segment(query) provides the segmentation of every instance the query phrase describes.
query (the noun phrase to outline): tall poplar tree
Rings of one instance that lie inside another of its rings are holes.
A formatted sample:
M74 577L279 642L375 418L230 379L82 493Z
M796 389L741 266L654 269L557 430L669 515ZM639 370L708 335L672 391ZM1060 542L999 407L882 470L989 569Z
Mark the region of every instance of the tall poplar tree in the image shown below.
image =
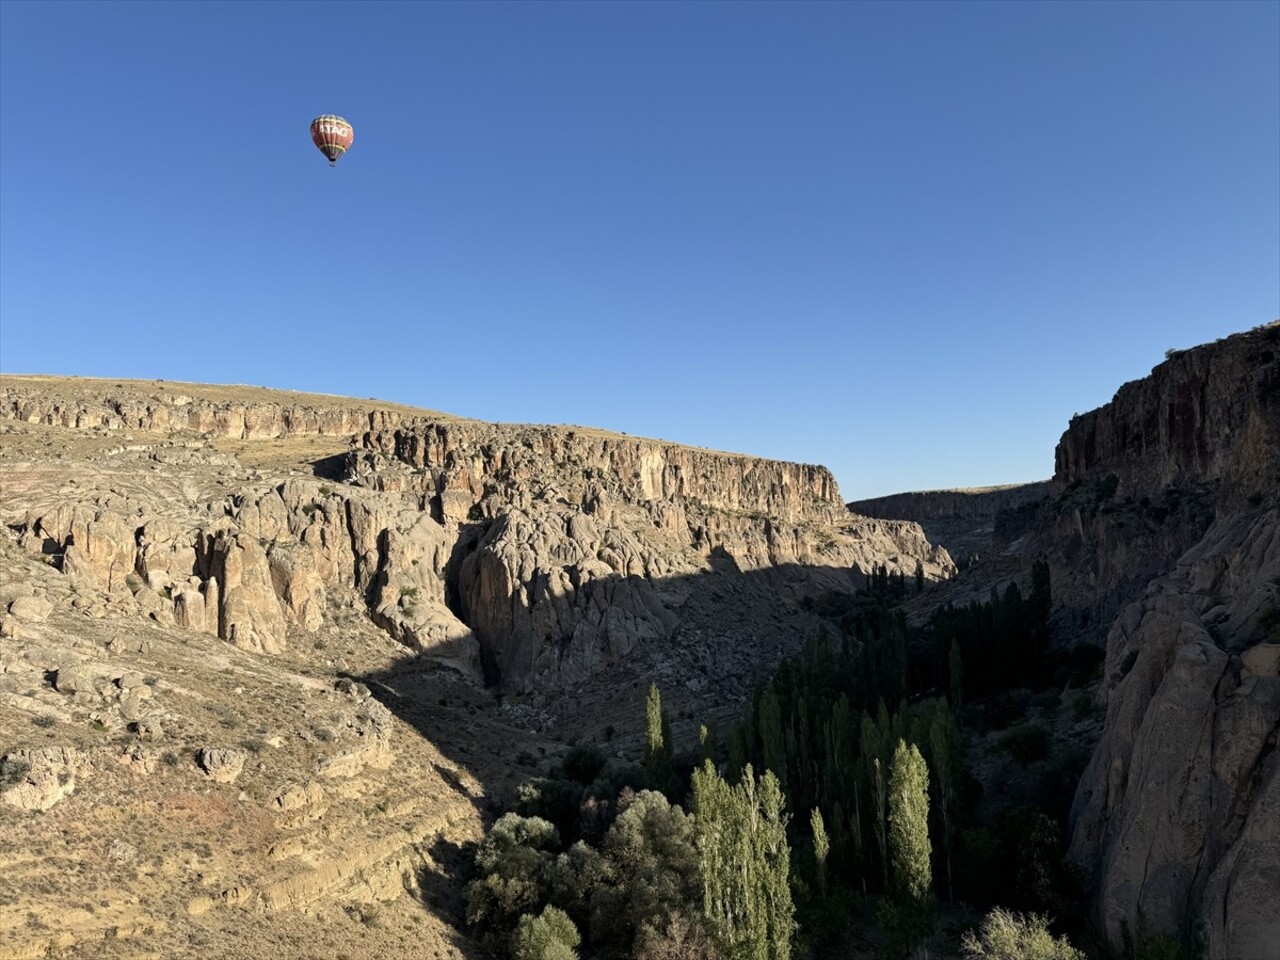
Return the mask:
M954 893L952 879L952 853L954 842L955 773L956 731L945 699L938 709L930 729L930 744L933 761L933 768L939 802L938 811L942 827L949 899L954 903Z
M652 787L669 795L675 791L675 775L674 752L668 716L662 707L660 692L656 684L652 682L646 702L646 743L644 755L644 765Z
M766 768L777 776L785 789L787 781L787 760L786 741L782 723L781 708L777 694L771 685L761 700L760 709L760 731L763 761Z
M768 770L758 782L750 765L745 766L740 784L731 787L717 774L711 763L705 763L693 776L695 824L704 889L703 913L722 948L732 960L789 960L794 929L794 909L789 886L790 855L787 843L783 793L776 777Z
M830 843L825 827L821 812L818 808L814 807L811 812L811 826L819 889L823 897L826 897L827 883L827 875L826 870L827 858L830 851Z
M881 921L901 947L908 947L928 931L931 924L931 848L928 832L929 799L927 766L918 748L899 739L891 762L888 795L888 840L890 863L890 878L888 895L881 908Z

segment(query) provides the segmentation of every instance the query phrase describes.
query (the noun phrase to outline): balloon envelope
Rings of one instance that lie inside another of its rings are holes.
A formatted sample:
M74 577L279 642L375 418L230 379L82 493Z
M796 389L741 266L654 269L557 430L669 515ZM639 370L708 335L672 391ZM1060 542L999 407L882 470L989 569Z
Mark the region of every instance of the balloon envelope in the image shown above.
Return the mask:
M312 121L310 129L313 142L328 158L332 167L337 159L349 149L354 139L353 127L344 118L334 115L321 115Z

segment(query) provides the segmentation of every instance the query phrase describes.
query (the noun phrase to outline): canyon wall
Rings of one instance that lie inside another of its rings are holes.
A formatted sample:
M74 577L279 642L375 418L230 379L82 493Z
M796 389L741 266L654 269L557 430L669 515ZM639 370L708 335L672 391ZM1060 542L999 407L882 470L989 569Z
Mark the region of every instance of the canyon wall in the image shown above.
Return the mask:
M1145 380L1123 386L1111 404L1073 420L1057 449L1057 515L1088 575L1105 588L1106 575L1097 558L1123 564L1127 550L1161 573L1125 605L1106 635L1104 735L1079 785L1072 814L1071 857L1090 877L1095 919L1106 943L1117 954L1157 932L1200 941L1210 959L1271 957L1280 941L1280 917L1273 905L1280 886L1280 553L1280 325L1273 324L1171 357Z

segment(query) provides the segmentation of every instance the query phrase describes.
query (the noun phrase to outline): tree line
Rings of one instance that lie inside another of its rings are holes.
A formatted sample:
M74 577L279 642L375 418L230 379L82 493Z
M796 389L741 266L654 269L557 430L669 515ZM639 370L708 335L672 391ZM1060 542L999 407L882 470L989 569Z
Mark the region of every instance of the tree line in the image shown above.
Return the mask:
M994 830L975 821L977 783L969 770L966 713L952 706L991 697L1040 669L1033 655L1010 652L1020 644L1043 650L1048 639L1048 570L1039 565L1026 600L1015 585L962 612L944 608L914 637L896 606L908 592L905 578L873 570L863 591L814 605L837 630L819 632L757 692L742 720L721 737L704 726L693 756L678 757L659 689L651 686L645 705L645 745L637 763L609 762L589 744L571 749L555 772L522 784L515 809L496 821L476 856L476 877L467 888L467 919L496 944L507 944L517 960L572 960L581 949L598 956L633 956L649 960L718 957L728 960L789 960L794 949L832 943L851 925L872 915L887 937L886 951L901 956L930 931L936 898L1059 913L1071 883L1062 866L1062 825L1033 809L1010 811ZM987 934L1044 936L1063 950L1044 957L1074 957L1065 941L1054 940L1043 920L1006 913L971 936L970 956L982 956ZM972 637L983 628L1010 657L998 683L984 674L990 653ZM940 668L935 654L948 650Z

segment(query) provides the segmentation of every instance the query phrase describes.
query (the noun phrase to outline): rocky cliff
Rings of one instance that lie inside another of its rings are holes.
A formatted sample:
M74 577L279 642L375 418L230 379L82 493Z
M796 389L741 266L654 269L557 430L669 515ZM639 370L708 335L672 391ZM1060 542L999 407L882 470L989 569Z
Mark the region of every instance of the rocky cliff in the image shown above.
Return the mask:
M998 518L1002 514L1040 501L1050 492L1051 484L1047 481L987 488L911 492L851 502L846 505L852 513L874 517L909 520L919 523L930 541L945 547L958 562L969 562L990 552Z
M227 387L159 381L120 381L7 375L0 379L0 419L81 430L134 431L166 435L190 433L241 440L256 440L300 436L325 436L346 438L369 429L392 426L407 416L423 415L424 411L396 405L244 387Z
M539 679L558 675L572 683L620 661L639 641L672 639L681 623L681 611L701 576L728 565L737 575L787 568L818 589L850 585L849 574L881 564L910 573L918 559L931 579L947 577L954 569L946 552L929 544L916 524L851 517L842 507L834 479L826 468L751 458L576 428L414 421L391 431L367 431L348 461L350 482L417 496L425 509L456 538L447 592L457 613L474 628L492 678L520 689L547 685Z
M1108 947L1117 952L1155 932L1202 940L1208 958L1273 957L1280 933L1273 897L1280 884L1280 637L1280 328L1273 324L1171 357L1147 379L1124 386L1109 405L1074 420L1058 447L1055 509L1082 576L1074 588L1107 590L1108 569L1128 567L1129 576L1116 575L1131 599L1107 632L1104 692L1107 710L1103 738L1079 785L1072 814L1071 858L1091 877L1095 918ZM1132 570L1158 574L1136 598Z
M574 428L484 424L391 405L245 388L0 376L0 895L0 956L34 956L69 948L84 956L118 956L117 944L134 940L139 955L256 956L322 940L335 954L460 957L457 889L444 870L477 835L487 799L534 772L548 772L567 738L636 738L648 679L660 681L681 748L695 744L693 723L736 714L754 685L819 626L803 598L858 582L855 571L876 566L946 578L955 568L913 523L850 516L827 470Z
M511 690L547 689L579 681L626 659L638 643L670 641L698 578L728 564L738 574L787 568L816 590L851 584L851 574L880 564L912 573L918 560L931 579L954 571L947 553L929 544L916 524L851 517L842 507L834 480L827 469L691 448L582 428L484 424L389 408L362 409L343 401L282 403L260 395L175 393L170 384L116 384L97 396L77 382L69 402L36 378L6 379L4 413L15 422L81 431L95 438L137 430L166 437L159 445L138 443L108 452L118 466L189 468L218 457L217 440L280 441L290 437L326 437L354 425L344 484L331 485L299 477L280 481L253 470L234 492L187 491L181 502L124 494L120 484L83 487L72 500L40 489L6 504L27 546L59 558L64 570L91 578L112 594L130 593L154 616L206 631L245 649L278 653L292 627L313 631L323 618L325 590L356 589L376 622L404 644ZM139 589L126 590L129 576L140 579ZM15 484L30 465L14 466Z
M1056 448L1055 482L1061 486L1114 476L1118 496L1153 496L1170 487L1213 484L1219 501L1231 507L1268 491L1276 485L1275 463L1280 462L1280 434L1276 414L1280 385L1280 325L1280 320L1206 346L1175 352L1148 377L1122 386L1110 404L1074 419Z

